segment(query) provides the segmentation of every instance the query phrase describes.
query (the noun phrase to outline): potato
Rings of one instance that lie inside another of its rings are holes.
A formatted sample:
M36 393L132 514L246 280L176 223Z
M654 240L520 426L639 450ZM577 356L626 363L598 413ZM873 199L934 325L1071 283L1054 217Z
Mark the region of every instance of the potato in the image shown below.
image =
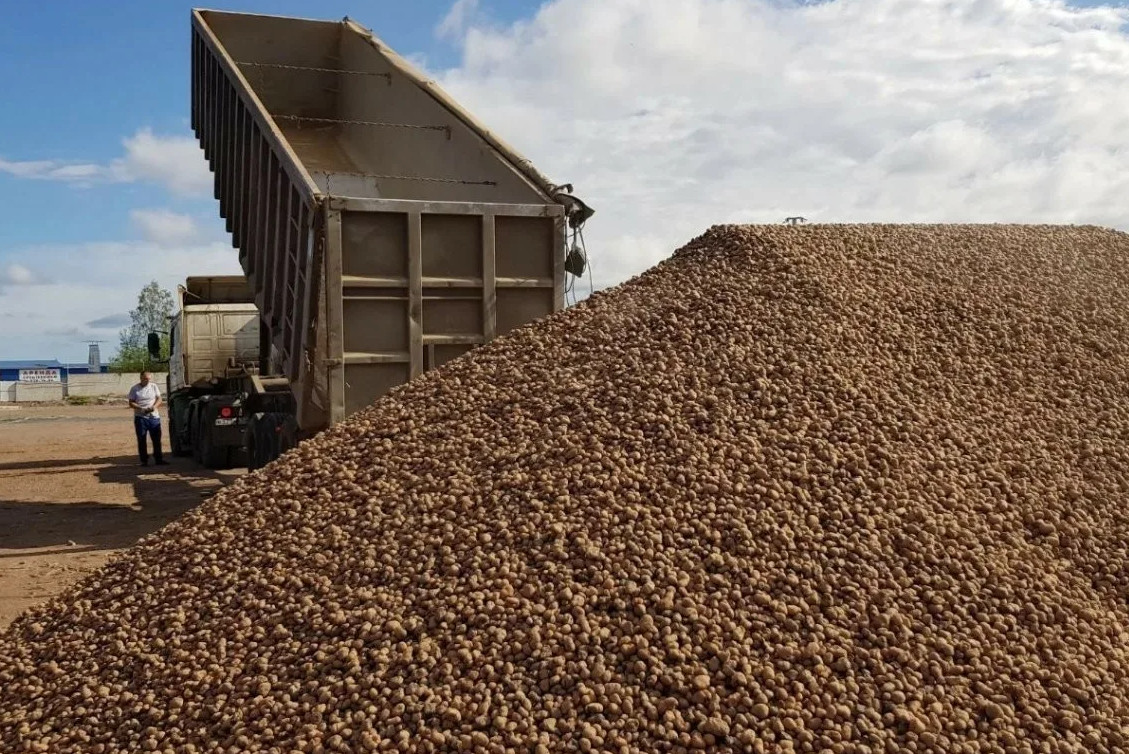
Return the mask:
M35 751L766 752L1123 751L1129 724L1129 505L1129 235L1090 227L1013 226L715 226L647 273L427 373L227 488L55 600L28 612L0 639L0 750Z

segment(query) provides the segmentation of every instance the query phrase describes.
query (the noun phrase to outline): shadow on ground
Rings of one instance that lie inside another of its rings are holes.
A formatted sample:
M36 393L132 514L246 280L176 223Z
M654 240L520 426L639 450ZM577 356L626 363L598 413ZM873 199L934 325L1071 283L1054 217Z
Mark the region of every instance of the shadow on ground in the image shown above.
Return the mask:
M208 470L184 458L170 458L170 466L139 467L136 456L115 456L27 463L0 464L0 549L24 550L35 549L41 554L48 554L41 548L56 548L67 552L124 548L133 545L140 538L159 529L201 503L233 479L234 474ZM132 487L132 500L124 499L120 502L22 502L5 494L4 480L54 474L91 474L91 484L106 483L126 484ZM25 557L26 553L0 553L0 557Z

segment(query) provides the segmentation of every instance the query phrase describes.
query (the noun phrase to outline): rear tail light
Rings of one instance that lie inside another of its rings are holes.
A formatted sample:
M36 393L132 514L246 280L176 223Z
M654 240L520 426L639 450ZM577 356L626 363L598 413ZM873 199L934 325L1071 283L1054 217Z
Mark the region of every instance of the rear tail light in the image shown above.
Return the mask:
M228 418L232 416L233 412L231 407L224 406L220 410L220 416L224 418Z

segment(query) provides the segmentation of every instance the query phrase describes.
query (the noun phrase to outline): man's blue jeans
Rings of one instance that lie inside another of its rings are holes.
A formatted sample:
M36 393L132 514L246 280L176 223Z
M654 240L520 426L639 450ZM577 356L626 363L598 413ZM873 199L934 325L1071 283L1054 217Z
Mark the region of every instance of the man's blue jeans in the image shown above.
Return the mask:
M148 464L147 435L152 439L154 459L159 463L163 460L161 445L161 423L159 417L151 416L134 416L134 422L138 445L139 461L144 464Z

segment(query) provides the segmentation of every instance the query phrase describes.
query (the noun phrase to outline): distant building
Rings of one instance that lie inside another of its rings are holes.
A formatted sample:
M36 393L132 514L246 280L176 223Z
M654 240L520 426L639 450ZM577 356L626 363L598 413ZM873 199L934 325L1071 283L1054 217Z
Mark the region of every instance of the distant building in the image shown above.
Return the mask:
M79 363L67 364L54 360L0 360L0 383L15 382L40 382L45 383L60 382L65 383L69 375L77 374L105 373L109 371L108 366L100 366L96 371L92 370L91 365L87 363Z
M101 363L100 348L98 342L89 344L88 353L88 363L91 373L102 372Z
M101 381L107 378L100 377L108 372L108 367L100 367L94 371L88 363L62 363L56 360L0 360L0 402L35 400L57 400L84 388L89 391L90 385L76 385L75 377L80 377L78 382L94 380Z

